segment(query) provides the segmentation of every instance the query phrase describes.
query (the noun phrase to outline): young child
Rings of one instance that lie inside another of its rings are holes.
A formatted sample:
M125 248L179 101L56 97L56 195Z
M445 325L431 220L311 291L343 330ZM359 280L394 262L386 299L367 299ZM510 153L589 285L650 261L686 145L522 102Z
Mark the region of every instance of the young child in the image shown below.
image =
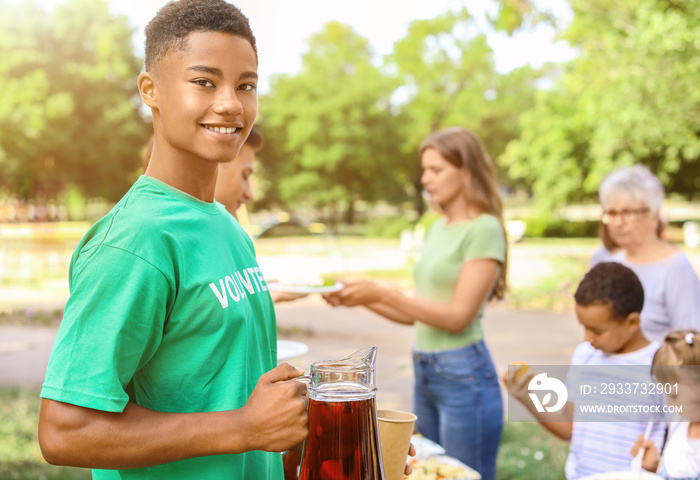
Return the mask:
M652 382L651 377L642 371L646 378L631 379L625 374L639 365L650 365L658 344L645 338L639 327L640 315L644 301L644 291L638 277L628 268L618 263L600 263L591 269L580 283L575 294L577 317L585 332L585 341L576 348L572 358L570 372L566 379L568 400L562 411L551 413L539 413L529 397L528 385L535 372L520 376L505 372L503 379L510 394L523 404L545 428L560 438L572 441L565 468L567 480L605 472L629 470L632 458L629 452L636 439L647 427L647 421L620 421L624 418L611 416L601 417L601 421L588 421L582 410L575 407L588 399L581 398L579 386L632 382ZM662 442L665 424L658 421L653 424L650 439L658 446ZM646 395L634 401L644 401L651 409L664 403L661 395ZM606 400L625 404L629 399L621 395L608 395ZM607 366L623 366L611 370ZM588 368L588 366L606 366L601 368Z
M678 385L677 390L673 388L667 397L669 405L682 408L681 416L688 421L669 423L669 434L661 456L655 443L640 436L630 452L636 456L641 445L645 448L642 465L645 469L654 472L666 479L700 480L700 333L694 330L685 330L672 333L668 335L654 357L651 371L654 378L662 384Z
M93 468L93 479L283 479L281 452L298 444L307 436L306 385L292 380L303 372L287 364L276 366L276 322L271 298L258 267L252 242L232 215L213 199L219 166L235 158L250 133L257 114L257 51L247 18L237 8L223 0L180 0L165 4L146 28L145 70L137 79L141 98L153 113L154 143L147 174L139 178L114 209L90 229L73 254L70 272L70 295L46 374L39 423L39 439L43 454L50 463Z

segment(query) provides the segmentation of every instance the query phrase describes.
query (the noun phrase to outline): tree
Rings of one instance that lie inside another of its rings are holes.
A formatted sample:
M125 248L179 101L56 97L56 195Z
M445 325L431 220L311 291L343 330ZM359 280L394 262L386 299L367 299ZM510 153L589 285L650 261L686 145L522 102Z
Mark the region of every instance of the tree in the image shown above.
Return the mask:
M700 42L700 3L695 1L651 0L634 0L623 2L608 0L571 0L575 17L564 36L581 54L568 64L553 89L540 94L534 110L523 117L521 138L509 145L503 160L514 175L529 183L542 206L549 207L594 196L603 177L615 168L636 163L646 163L664 182L668 191L692 197L700 186L700 59L697 53Z
M332 213L341 208L345 210L347 221L352 222L355 202L360 199L371 202L381 199L399 201L406 195L399 175L401 160L397 153L397 146L401 141L389 98L395 86L373 63L373 53L367 41L348 26L331 21L317 34L311 37L300 73L294 76L278 76L272 80L270 93L260 100L261 111L259 120L268 142L261 154L271 190L266 193L267 202L276 200L291 207L307 204Z
M30 0L15 5L0 1L0 88L3 92L0 102L0 164L3 169L2 188L24 198L39 196L54 197L72 183L86 195L118 199L128 187L139 164L139 153L148 135L147 123L138 115L136 81L142 62L133 54L132 31L125 17L112 15L108 10L106 0L69 0L57 5L52 12L45 11Z
M395 44L393 52L387 60L402 86L395 97L401 98L400 109L406 120L403 124L405 141L401 144L405 154L413 153L414 159L420 143L430 133L442 128L458 125L471 129L483 140L492 158L497 159L504 150L507 143L519 135L518 120L522 112L534 105L535 83L542 73L526 66L501 76L495 69L492 50L487 42L485 33L476 27L474 20L466 8L454 11L449 11L433 19L413 21L410 25L407 35ZM416 194L421 191L419 163L416 158L410 177ZM415 195L418 212L422 211L421 195ZM505 171L501 171L502 183L508 183Z
M494 0L496 7L496 13L491 15L487 14L487 18L496 30L504 31L511 35L519 30L530 28L543 23L555 26L557 22L556 17L551 11L538 7L536 0Z

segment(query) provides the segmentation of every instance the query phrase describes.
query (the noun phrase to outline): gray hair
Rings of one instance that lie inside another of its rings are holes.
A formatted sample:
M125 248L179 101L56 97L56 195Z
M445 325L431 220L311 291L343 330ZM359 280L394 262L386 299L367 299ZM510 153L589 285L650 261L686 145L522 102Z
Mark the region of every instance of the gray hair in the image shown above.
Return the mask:
M658 178L644 165L635 165L635 166L619 169L613 172L606 177L601 184L599 190L599 197L601 204L605 207L607 199L620 194L624 194L643 202L648 206L653 213L659 213L664 199L664 187Z

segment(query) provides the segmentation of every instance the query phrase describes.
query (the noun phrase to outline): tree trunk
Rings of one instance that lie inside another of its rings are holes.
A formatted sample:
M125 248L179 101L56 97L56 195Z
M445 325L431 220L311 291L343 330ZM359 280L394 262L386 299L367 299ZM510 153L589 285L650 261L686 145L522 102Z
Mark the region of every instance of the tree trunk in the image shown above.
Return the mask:
M350 199L349 198L347 209L345 213L345 223L348 225L353 225L355 221L355 213L354 200Z

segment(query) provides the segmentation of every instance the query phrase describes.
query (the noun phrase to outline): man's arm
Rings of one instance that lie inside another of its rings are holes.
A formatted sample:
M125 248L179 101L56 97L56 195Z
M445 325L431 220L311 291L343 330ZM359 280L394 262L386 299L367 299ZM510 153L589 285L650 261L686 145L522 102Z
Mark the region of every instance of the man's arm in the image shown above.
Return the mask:
M261 376L246 404L241 409L219 412L185 413L168 413L154 411L129 402L122 413L100 411L46 399L42 400L39 422L39 441L44 458L52 464L105 469L123 469L147 467L195 457L231 453L240 453L253 450L283 451L303 441L307 437L306 385L296 381L288 381L301 374L300 370L287 364L283 364Z

